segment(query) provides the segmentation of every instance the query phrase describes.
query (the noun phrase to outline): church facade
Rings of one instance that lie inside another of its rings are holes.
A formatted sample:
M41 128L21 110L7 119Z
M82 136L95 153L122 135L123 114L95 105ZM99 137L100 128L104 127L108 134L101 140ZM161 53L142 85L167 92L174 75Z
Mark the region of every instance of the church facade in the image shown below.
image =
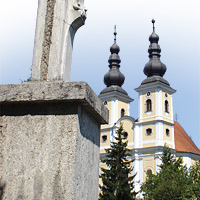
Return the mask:
M148 51L149 53L149 61L144 68L144 73L147 77L135 90L138 94L139 111L137 120L130 116L130 104L133 100L121 86L123 85L125 78L119 69L121 60L118 54L120 49L116 42L116 32L114 33L115 37L114 42L110 49L111 54L109 60L109 72L104 77L104 82L107 87L103 90L101 92L99 96L109 110L109 124L101 126L100 156L102 159L105 155L105 148L109 148L111 143L114 139L117 129L122 123L128 142L128 148L132 150L132 156L135 160L133 164L134 169L133 174L137 173L135 180L135 190L139 192L142 181L144 182L148 171L154 173L155 173L159 170L160 160L159 158L165 145L171 148L173 153L177 156L182 156L184 163L189 167L193 164L194 160L200 158L200 151L177 121L176 123L173 118L173 94L177 91L171 87L168 81L163 78L167 68L160 60L160 55L161 49L158 43L160 37L155 33L154 20L152 20L153 26L153 31L149 38L150 44ZM104 166L100 161L100 167Z

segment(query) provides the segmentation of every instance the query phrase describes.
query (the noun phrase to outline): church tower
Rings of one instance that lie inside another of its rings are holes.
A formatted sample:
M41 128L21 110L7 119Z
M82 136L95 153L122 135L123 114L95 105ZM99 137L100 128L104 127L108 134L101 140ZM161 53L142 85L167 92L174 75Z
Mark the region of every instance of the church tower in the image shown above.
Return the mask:
M174 138L174 132L173 109L173 100L172 96L175 90L171 88L169 83L163 77L167 69L165 65L160 60L160 56L161 49L158 43L159 37L155 32L155 28L154 26L155 20L152 20L153 26L153 31L149 38L150 44L148 51L150 60L144 67L144 73L147 77L136 90L139 94L139 116L137 125L139 126L139 134L142 134L142 141L137 144L138 148L150 147L155 146L164 146L165 143L171 148L175 149Z
M109 69L108 73L105 74L104 78L104 82L107 87L101 91L99 97L104 103L107 107L109 111L109 124L107 125L103 125L101 128L101 153L103 153L104 149L110 146L110 142L112 142L116 131L116 125L119 124L119 120L122 119L129 118L130 112L129 110L130 106L129 104L133 101L133 100L121 86L123 85L125 78L123 74L121 73L119 69L121 60L118 54L119 54L120 49L116 42L116 29L115 27L114 36L114 43L110 48L111 55L110 56L108 61L109 63ZM132 127L133 129L132 122L134 121L133 118L129 119L130 125L128 121L123 123L124 127L125 130L125 126L127 126L127 134L133 131Z
M153 26L153 31L149 38L150 44L148 51L149 55L149 62L145 65L144 69L144 73L147 77L136 90L139 94L139 114L137 122L135 122L134 137L134 154L135 160L134 165L134 169L137 174L135 178L136 185L135 186L136 191L139 191L141 182L145 181L147 172L156 173L159 169L160 161L159 157L162 153L164 144L171 148L175 149L174 129L173 112L173 99L172 95L176 92L170 85L163 77L167 69L165 65L160 61L160 57L161 49L158 43L159 37L155 32L155 28L154 26L155 20L152 20Z

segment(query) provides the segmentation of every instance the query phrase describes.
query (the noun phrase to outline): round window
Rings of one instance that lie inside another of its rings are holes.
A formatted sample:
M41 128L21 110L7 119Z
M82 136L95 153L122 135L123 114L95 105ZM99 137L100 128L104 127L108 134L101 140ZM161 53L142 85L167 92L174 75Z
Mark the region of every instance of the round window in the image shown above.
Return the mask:
M126 138L128 137L128 133L126 132L125 131L123 135L125 139Z
M147 97L150 97L151 95L151 91L148 91L146 94Z

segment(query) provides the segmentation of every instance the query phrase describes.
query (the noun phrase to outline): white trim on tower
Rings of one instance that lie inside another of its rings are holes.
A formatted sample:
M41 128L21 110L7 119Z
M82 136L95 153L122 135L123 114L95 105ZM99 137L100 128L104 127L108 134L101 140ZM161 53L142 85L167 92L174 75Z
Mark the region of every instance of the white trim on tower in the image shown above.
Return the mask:
M162 103L163 105L162 96L162 89L161 88L157 88L155 89L156 103L156 117L158 117L162 119L163 118L163 114L162 109L163 111L163 107Z
M116 97L112 97L114 98L111 98L111 112L110 110L111 114L111 126L113 126L115 122L116 123L118 119L118 99Z
M173 117L174 119L173 114L173 101L172 94L170 100L171 98L171 119L173 122Z
M139 122L140 120L140 123L143 118L143 108L142 95L142 91L140 91L139 94L139 102L138 100L139 104L139 109L138 107L139 113Z
M163 123L161 122L157 122L155 123L156 129L156 138L155 145L158 146L164 146L164 142L163 129Z

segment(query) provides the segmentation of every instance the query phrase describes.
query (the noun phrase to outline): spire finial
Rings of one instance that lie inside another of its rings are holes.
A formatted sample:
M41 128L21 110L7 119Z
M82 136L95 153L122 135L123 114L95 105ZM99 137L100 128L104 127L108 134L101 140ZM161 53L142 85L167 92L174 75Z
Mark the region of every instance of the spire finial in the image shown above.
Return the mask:
M147 77L155 76L159 76L163 77L166 71L166 66L160 60L160 56L161 49L158 43L159 39L159 37L155 32L155 27L154 25L155 21L156 20L152 19L153 27L153 31L151 35L149 37L150 45L148 50L149 54L149 58L150 58L149 62L145 65L144 72L145 75L147 75Z
M114 26L114 43L110 48L111 55L110 56L108 62L109 62L109 66L110 70L109 71L104 77L104 82L107 86L108 87L113 86L117 86L121 87L123 85L125 78L123 74L119 71L121 60L118 54L120 50L120 49L116 42L116 37L117 33L116 30L116 26Z
M152 19L153 27L153 31L155 31L155 26L154 25L155 21L156 20Z
M116 43L116 34L117 36L116 28L116 24L114 27L114 40Z

